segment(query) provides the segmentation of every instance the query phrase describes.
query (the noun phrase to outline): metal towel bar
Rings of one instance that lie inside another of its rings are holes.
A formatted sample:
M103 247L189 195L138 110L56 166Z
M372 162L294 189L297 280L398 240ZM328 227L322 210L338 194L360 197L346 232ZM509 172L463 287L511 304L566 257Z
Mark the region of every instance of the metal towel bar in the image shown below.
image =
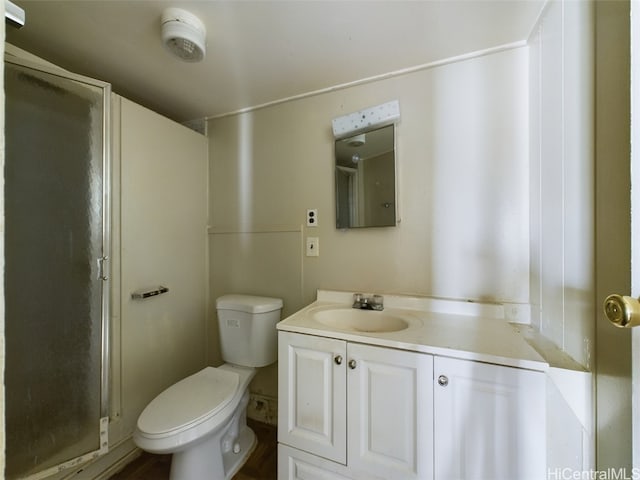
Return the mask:
M144 289L136 291L131 294L131 298L137 300L144 299L166 293L170 290L166 287L162 286L153 287L148 289Z

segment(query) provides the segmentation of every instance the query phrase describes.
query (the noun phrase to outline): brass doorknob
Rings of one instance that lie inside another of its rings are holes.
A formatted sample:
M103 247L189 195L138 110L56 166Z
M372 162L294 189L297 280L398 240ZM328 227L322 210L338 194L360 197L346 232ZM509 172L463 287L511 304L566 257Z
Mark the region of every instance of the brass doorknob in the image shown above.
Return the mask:
M617 327L625 328L629 328L640 325L640 302L638 299L628 296L623 296L614 294L608 296L605 300L603 306L604 312L609 321Z

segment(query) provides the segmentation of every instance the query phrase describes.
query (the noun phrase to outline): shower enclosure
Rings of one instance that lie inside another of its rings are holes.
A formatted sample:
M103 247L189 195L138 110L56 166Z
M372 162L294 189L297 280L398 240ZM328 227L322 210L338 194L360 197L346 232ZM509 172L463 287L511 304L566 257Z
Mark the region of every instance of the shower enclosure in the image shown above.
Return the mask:
M5 380L6 402L6 479L40 478L106 452L108 423L108 304L109 165L108 138L110 89L108 84L56 70L50 70L5 59L6 127L5 199L5 241L6 363Z

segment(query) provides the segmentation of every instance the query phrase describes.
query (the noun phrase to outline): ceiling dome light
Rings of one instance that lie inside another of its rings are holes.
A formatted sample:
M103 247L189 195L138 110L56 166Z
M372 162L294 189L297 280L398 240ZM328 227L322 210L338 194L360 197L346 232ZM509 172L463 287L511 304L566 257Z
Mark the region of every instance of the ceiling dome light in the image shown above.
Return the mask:
M201 61L205 55L205 48L206 28L199 18L187 11L176 8L168 8L163 12L161 20L162 40L164 45L169 51L185 61L192 62Z
M366 142L366 135L367 134L364 133L357 135L347 139L346 141L349 146L352 147L359 147L365 144Z

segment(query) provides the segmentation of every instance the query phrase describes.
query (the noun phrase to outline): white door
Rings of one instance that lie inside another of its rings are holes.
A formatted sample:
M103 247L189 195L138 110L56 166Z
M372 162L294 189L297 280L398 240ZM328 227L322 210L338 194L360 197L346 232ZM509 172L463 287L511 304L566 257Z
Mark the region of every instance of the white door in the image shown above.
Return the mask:
M279 410L278 441L325 458L344 464L346 459L346 342L327 338L284 332L279 332L278 380Z
M347 348L348 368L347 376L348 390L348 465L353 471L393 479L416 479L427 480L433 478L433 389L432 385L433 367L433 357L429 355L350 343Z
M484 480L543 479L546 474L545 420L545 377L543 373L470 361L438 357L434 358L434 459L436 480Z
M631 85L636 87L631 89L631 186L631 244L632 248L631 257L631 274L632 292L635 297L640 296L640 213L638 209L640 202L640 150L636 147L640 146L640 122L635 120L640 117L640 88L636 85L640 78L640 6L636 1L630 2L631 17ZM632 463L634 470L640 468L640 328L635 328L632 333Z

